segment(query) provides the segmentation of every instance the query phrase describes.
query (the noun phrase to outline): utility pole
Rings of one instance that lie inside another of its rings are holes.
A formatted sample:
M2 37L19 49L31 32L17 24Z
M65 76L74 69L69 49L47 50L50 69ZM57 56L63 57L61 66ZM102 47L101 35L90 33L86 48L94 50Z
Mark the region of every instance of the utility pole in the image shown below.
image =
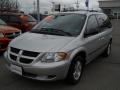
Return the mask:
M16 6L15 7L17 11L18 9L18 0L16 0Z
M51 2L53 6L52 7L52 11L54 14L55 8L55 2Z
M86 0L85 2L88 12L89 10L89 0Z
M16 0L16 10L17 8L17 2L19 1Z
M37 17L39 23L40 21L40 4L39 0L37 0Z
M78 0L77 0L77 4L76 5L78 11L79 8L79 4Z
M76 4L75 2L77 10L79 10L79 3L80 5L79 0L77 0Z
M36 2L34 0L33 4L34 8L34 14L36 11Z

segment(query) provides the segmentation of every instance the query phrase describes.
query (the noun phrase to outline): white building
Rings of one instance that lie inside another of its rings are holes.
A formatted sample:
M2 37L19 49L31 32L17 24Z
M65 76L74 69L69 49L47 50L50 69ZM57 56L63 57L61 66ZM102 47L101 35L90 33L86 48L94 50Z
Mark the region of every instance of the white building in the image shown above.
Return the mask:
M120 17L120 0L99 0L99 4L100 8L104 11L103 12L109 15L114 15L116 17Z

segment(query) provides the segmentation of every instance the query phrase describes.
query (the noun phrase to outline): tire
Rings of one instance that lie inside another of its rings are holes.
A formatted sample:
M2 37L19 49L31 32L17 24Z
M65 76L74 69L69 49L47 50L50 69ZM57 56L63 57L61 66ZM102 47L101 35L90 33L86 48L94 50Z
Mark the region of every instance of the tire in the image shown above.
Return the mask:
M78 57L75 57L70 66L67 77L66 78L67 83L75 85L74 84L80 83L79 82L80 80L82 75L83 69L83 65L82 61L85 60L80 56L76 56Z
M111 42L110 42L105 50L103 54L104 57L107 57L111 55Z

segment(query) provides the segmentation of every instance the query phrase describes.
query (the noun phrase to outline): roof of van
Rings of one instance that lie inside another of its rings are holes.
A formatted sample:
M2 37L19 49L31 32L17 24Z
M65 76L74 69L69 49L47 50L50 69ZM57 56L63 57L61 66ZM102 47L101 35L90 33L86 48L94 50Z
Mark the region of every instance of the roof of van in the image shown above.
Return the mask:
M93 11L89 11L85 10L87 11L73 11L65 12L61 12L57 13L59 12L55 13L53 14L83 14L87 15L96 14L104 14L101 12Z
M120 1L118 0L97 0L100 1Z

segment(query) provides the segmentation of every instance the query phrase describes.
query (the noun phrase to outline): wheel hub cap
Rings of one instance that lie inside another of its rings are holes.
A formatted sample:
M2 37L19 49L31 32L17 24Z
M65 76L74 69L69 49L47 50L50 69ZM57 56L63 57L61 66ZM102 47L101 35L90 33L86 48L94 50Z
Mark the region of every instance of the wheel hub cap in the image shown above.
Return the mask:
M75 66L75 70L73 74L75 80L78 80L80 78L81 74L82 67L80 61L78 61Z

